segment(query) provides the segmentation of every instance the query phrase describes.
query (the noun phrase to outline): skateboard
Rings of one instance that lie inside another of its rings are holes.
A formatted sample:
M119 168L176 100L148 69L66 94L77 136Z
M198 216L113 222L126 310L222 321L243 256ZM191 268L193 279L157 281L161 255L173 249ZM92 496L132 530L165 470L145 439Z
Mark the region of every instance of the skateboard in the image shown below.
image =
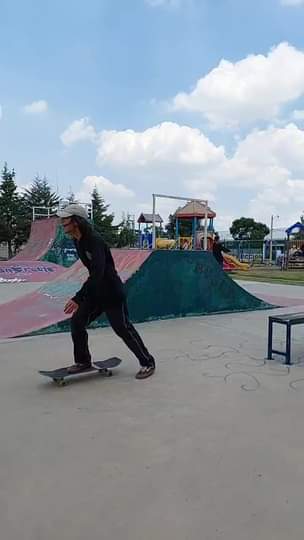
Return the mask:
M40 370L39 373L43 376L49 377L59 386L64 386L66 383L66 378L70 377L81 376L84 374L95 372L107 377L112 376L112 368L116 367L120 364L122 360L116 357L112 357L103 361L99 361L93 362L91 367L85 370L78 372L74 373L70 373L67 368L61 368L50 371Z

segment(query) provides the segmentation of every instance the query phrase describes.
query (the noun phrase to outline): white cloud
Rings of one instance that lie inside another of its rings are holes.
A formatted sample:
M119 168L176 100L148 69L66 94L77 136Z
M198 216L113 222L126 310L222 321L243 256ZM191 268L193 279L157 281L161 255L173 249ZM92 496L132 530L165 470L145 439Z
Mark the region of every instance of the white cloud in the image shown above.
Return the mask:
M232 164L236 163L241 167L241 171L251 170L256 176L255 185L268 185L274 181L277 177L284 178L290 174L295 177L300 174L304 176L304 131L300 129L294 124L290 124L282 128L271 127L265 130L255 130L240 142L234 155L231 161Z
M43 100L38 100L40 101L31 102L33 103L24 106L23 111L27 114L40 114L48 111L48 105L47 101Z
M280 214L280 222L283 226L298 219L304 208L304 132L292 123L282 128L271 127L266 130L256 130L240 141L233 157L224 164L215 174L221 173L228 186L239 186L240 191L244 194L244 188L254 193L249 201L246 210L246 214L269 223L271 214Z
M176 95L169 106L175 110L183 110L197 112L204 116L214 128L227 127L231 128L252 123L257 121L274 119L280 112L283 106L304 95L304 53L298 50L287 43L282 43L270 50L267 56L261 55L251 55L235 63L222 59L218 66L197 82L194 89L189 93L183 92Z
M103 176L86 176L83 180L80 190L75 193L75 199L83 203L87 203L91 202L91 194L95 187L96 187L99 193L104 199L106 203L110 205L108 212L114 212L115 216L114 223L119 223L121 221L122 215L134 211L135 203L134 201L135 193L130 189L121 183L115 183Z
M285 6L299 6L304 5L304 0L281 0L281 4Z
M94 127L90 123L88 118L84 117L71 123L69 127L61 134L61 140L64 145L68 147L77 142L84 141L89 141L94 142L96 138L96 132Z
M250 200L248 207L248 213L253 216L257 216L260 220L265 222L269 225L271 215L279 215L279 220L277 217L274 227L281 227L287 226L298 220L303 213L304 205L304 177L300 180L287 180L274 187L270 187L260 191Z
M113 183L108 179L102 176L88 176L83 180L83 184L88 192L91 194L94 188L96 187L100 193L106 195L107 197L130 198L134 197L134 192L119 182L118 184Z
M181 126L172 122L165 122L141 132L136 132L132 130L120 131L104 131L100 133L97 144L97 161L99 165L110 164L115 167L138 167L142 169L163 165L165 167L172 166L197 167L206 166L224 159L224 148L215 146L200 130L185 126Z
M235 140L236 148L230 157L222 146L217 146L200 130L170 122L165 122L140 132L132 130L118 131L103 131L98 133L91 127L96 136L91 138L96 147L97 163L106 172L105 176L89 176L85 178L81 192L89 194L96 185L114 211L152 212L152 192L207 199L218 214L218 229L226 223L230 216L238 217L242 214L268 222L272 213L280 214L283 225L288 224L293 216L297 219L304 208L304 131L292 122L283 127L271 126L266 129L254 129L246 137ZM169 213L179 205L179 201L164 200L157 203L162 217L166 220Z

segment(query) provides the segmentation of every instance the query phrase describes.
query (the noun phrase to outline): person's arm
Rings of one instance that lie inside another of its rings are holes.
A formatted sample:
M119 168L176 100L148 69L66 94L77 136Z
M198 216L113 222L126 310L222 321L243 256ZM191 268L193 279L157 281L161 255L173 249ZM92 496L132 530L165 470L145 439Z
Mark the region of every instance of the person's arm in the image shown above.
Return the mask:
M94 302L101 288L105 270L105 262L106 258L105 253L105 248L103 244L97 241L93 240L90 246L90 252L92 256L91 263L91 268L90 275L81 288L72 299L78 304L85 297Z

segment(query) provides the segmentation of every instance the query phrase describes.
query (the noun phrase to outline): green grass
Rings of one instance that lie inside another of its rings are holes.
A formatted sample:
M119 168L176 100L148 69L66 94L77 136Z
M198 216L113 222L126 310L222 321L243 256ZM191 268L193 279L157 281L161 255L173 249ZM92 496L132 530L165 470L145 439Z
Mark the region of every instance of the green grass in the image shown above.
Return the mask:
M239 271L228 273L234 279L250 281L255 281L272 283L276 283L296 285L304 285L304 271L300 270L294 270L282 271L277 269L267 269L261 268L255 269L254 267L249 269L247 272L243 271Z

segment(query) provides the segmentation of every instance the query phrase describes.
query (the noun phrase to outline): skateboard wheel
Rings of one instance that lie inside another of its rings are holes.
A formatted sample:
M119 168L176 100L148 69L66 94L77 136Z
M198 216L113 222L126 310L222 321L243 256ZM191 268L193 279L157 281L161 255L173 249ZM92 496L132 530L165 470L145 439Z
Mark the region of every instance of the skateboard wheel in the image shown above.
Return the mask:
M65 383L64 379L53 379L55 383L59 386L64 386L65 384Z
M110 377L113 375L113 372L110 370L107 371L107 376Z

